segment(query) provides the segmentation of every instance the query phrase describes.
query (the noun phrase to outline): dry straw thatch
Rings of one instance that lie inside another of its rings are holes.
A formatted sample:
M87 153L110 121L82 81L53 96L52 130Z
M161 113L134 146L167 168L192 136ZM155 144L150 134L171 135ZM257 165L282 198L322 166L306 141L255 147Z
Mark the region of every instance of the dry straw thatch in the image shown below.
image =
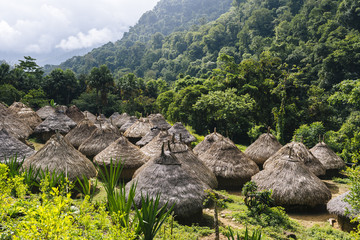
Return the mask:
M5 129L1 129L0 132L0 162L6 158L8 158L16 155L18 159L23 159L29 157L35 153L35 150L34 150L19 140L10 135Z
M97 122L96 121L96 116L90 112L88 111L84 111L83 113L85 117L91 121L93 123Z
M132 116L121 126L120 131L120 132L124 133L126 130L138 121L138 118L134 116Z
M160 133L160 129L158 128L152 128L150 132L149 132L137 142L136 143L137 146L142 147L149 143L152 139L153 139Z
M172 139L171 134L170 136L167 130L166 131L162 131L146 145L140 149L142 152L150 158L156 157L161 152L161 148L164 142L165 143L166 143Z
M51 107L53 106L46 105L48 106L45 106L36 111L36 112L41 119L44 120L51 115L55 113L55 108Z
M204 140L197 144L193 150L196 155L197 155L201 154L205 152L210 148L212 144L222 138L224 138L222 135L216 132L216 128L215 128L213 133L206 136L205 136Z
M47 141L55 132L59 132L64 135L68 133L72 128L76 127L77 124L64 113L65 112L60 111L56 111L56 112L48 117L39 125L34 129L34 134L38 136L40 136L43 141Z
M201 217L202 213L203 203L207 186L192 174L185 170L180 162L174 154L162 151L159 155L150 161L143 170L126 185L127 191L133 183L137 183L135 198L135 204L139 207L141 207L141 196L154 198L160 193L160 206L162 206L168 201L168 207L175 203L174 212L180 221L193 221L197 218Z
M218 182L219 188L236 188L240 187L245 183L250 180L252 176L259 172L259 168L255 162L242 152L237 147L230 139L222 137L213 143L209 149L203 153L198 155L199 159L205 163L213 172L217 178Z
M33 129L37 126L42 122L42 119L37 115L35 111L34 111L23 103L19 102L14 102L9 108L9 110L16 114L20 120L21 119L24 123L25 122Z
M259 136L257 140L250 145L245 151L245 154L251 158L256 163L261 166L265 161L279 150L282 146L277 140L275 136L268 132L263 134Z
M82 121L85 117L85 116L80 110L77 106L73 105L66 110L66 115L70 118L75 122L78 123Z
M162 114L158 113L156 114L152 114L148 116L148 118L152 127L155 127L162 130L166 130L170 128L171 128L171 126L166 120Z
M312 148L311 147L310 151L322 164L325 168L327 172L330 170L337 170L345 168L345 162L324 142L320 142Z
M109 117L113 119L113 124L119 128L120 128L129 120L131 116L126 113L118 114L120 113L116 112L114 113Z
M104 164L110 167L111 161L116 165L121 162L123 169L121 177L125 179L131 179L135 171L140 167L147 161L148 161L148 157L141 152L139 148L127 140L124 136L120 136L117 140L113 142L106 148L94 157L93 161L101 166Z
M181 139L181 141L187 144L189 144L196 141L196 138L188 132L188 131L185 127L181 122L176 122L169 130L169 134L175 134L178 141L180 141L180 137Z
M97 172L94 166L91 161L73 147L61 134L57 133L50 138L43 147L35 154L24 161L23 168L29 168L31 164L31 166L37 169L48 170L51 172L55 171L58 172L62 172L67 175L68 179L71 181L75 181L78 176L81 179L83 175L89 178L96 177Z
M112 128L107 124L105 125L101 125L101 127L96 128L86 140L78 147L79 151L81 152L89 158L92 159L99 153L107 147L113 142L120 137L120 133Z
M303 143L299 142L291 142L282 147L280 150L273 155L267 160L265 162L263 166L265 169L269 166L275 162L283 155L288 155L288 154L291 148L291 150L293 155L296 155L309 169L312 172L317 176L320 176L325 175L326 171L324 167L321 163L307 148Z
M287 208L301 208L314 207L320 205L325 205L331 198L331 193L324 183L308 169L297 155L292 156L288 154L279 155L277 160L260 172L252 177L252 179L258 186L259 190L269 189L273 189L272 196L276 204Z
M80 148L79 147L86 139L90 137L91 133L97 128L94 124L94 123L89 120L90 119L85 118L74 128L65 136L68 141L76 148Z
M131 142L132 139L136 139L135 143L143 137L149 132L150 132L152 127L150 123L148 118L140 118L139 121L138 121L131 126L124 132L124 136L128 138Z

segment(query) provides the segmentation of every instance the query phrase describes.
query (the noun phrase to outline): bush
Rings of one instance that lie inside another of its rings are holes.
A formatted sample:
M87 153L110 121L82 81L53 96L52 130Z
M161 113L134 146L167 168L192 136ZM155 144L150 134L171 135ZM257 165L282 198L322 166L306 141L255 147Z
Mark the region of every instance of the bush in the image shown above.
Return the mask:
M321 136L325 134L325 129L322 123L323 122L314 122L309 125L305 124L300 126L297 130L295 130L293 138L297 140L298 141L300 141L300 139L303 139L303 143L309 148L311 148L317 144L319 138L320 134Z

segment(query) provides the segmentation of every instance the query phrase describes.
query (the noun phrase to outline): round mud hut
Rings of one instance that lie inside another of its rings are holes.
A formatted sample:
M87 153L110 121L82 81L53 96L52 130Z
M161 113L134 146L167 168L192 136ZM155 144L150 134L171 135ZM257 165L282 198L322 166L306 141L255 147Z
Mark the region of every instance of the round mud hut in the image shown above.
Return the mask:
M278 141L275 136L269 132L263 134L259 136L257 140L250 145L245 151L244 153L249 157L256 163L257 163L259 167L262 167L263 163L270 157L278 151L282 146Z
M25 160L23 166L26 170L31 166L36 169L40 169L44 171L48 170L50 172L56 171L57 173L62 172L67 176L70 181L75 181L77 177L81 179L84 175L89 179L96 176L97 172L92 162L88 159L71 145L61 134L57 133L50 138L43 147L35 154Z
M161 150L163 143L166 143L172 139L173 138L169 135L168 131L160 131L158 135L154 138L146 145L140 149L142 152L150 158L156 157L161 151Z
M128 141L126 137L120 136L117 140L113 142L106 148L94 157L93 161L101 167L105 166L108 167L110 166L111 162L115 165L121 164L123 168L122 170L121 177L127 181L131 179L135 171L140 167L146 162L148 161L148 157L141 152L139 148Z
M353 209L349 203L345 201L346 198L350 192L351 191L348 191L330 200L327 204L327 209L330 214L336 215L339 226L342 231L348 231L346 232L354 231L357 227L358 223L356 222L352 222L350 221L358 215L358 214L353 213Z
M151 160L143 170L126 185L127 193L132 184L137 184L134 201L137 207L141 208L141 197L147 197L155 199L158 194L160 194L160 202L159 207L163 206L167 202L169 207L175 204L174 209L175 216L179 221L188 223L193 222L202 217L203 202L206 196L205 191L207 187L204 183L183 168L181 163L173 153L161 151L159 155Z
M88 138L89 138L93 131L97 128L92 121L86 118L79 123L78 123L76 127L71 130L70 131L65 137L77 150L81 144Z
M345 163L325 142L320 142L312 148L311 147L310 151L322 164L325 167L326 171L326 176L330 177L338 175L339 171L340 170L345 168Z
M252 176L259 172L259 168L256 163L240 150L237 147L230 139L224 138L220 138L219 140L215 141L207 151L203 153L198 155L199 159L204 162L206 166L210 168L217 178L219 188L231 189L240 188L247 182L250 181Z
M47 105L48 106L45 106L36 111L36 112L41 119L44 120L51 115L55 113L55 108L51 106Z
M200 143L195 146L193 150L196 155L198 155L206 152L212 145L212 144L221 139L224 138L222 135L216 132L216 128L215 128L213 133L206 136L205 136L204 140L200 142Z
M181 122L177 122L168 130L170 135L176 134L175 135L175 136L178 141L182 140L181 141L190 146L191 143L196 141L196 138L192 135L190 133Z
M22 142L9 134L5 129L0 129L0 162L2 162L6 159L16 156L18 160L22 160L34 154L35 154L35 150L31 148L27 145Z
M75 122L78 123L82 121L85 117L85 116L81 111L76 105L73 105L69 107L66 111L66 115L70 118Z
M308 149L303 143L294 141L290 143L289 143L284 146L273 155L269 158L267 159L263 165L264 169L265 169L272 164L283 155L288 155L291 149L293 155L296 155L309 169L309 170L317 176L321 176L325 175L326 171L324 166L322 164Z
M42 122L42 119L38 116L36 112L31 109L31 108L20 102L14 102L8 109L17 115L19 119L20 119L24 122L26 122L33 130L37 126Z
M137 146L142 147L146 145L160 133L160 129L156 127L155 128L151 128L151 131L149 132L137 142L136 143Z
M134 116L130 116L130 117L120 128L120 132L124 133L125 131L138 121L138 118Z
M276 160L275 160L264 169L252 177L252 179L257 185L259 190L272 189L272 197L276 205L279 205L292 210L296 209L300 210L309 209L314 209L317 207L323 207L331 198L331 192L323 182L305 166L302 160L296 155L291 154L291 148L287 154L279 155Z
M124 136L128 138L130 142L132 142L134 145L138 141L148 133L150 132L152 127L148 118L140 118L139 121L138 121L131 126L124 132Z

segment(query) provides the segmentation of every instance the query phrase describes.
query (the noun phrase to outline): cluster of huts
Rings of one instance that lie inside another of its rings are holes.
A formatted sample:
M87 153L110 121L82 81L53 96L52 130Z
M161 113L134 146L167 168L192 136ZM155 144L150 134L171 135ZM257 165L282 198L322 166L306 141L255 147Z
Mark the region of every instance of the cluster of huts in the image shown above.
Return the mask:
M21 103L15 103L8 107L0 104L0 153L2 158L14 155L25 159L23 166L66 172L69 179L73 180L84 175L89 178L98 176L94 162L106 167L112 162L117 163L121 162L123 166L122 178L128 181L126 189L133 183L137 183L135 201L137 205L141 205L141 196L147 195L154 196L160 192L162 203L176 204L174 210L176 216L181 220L201 218L206 189L216 188L225 189L231 188L240 190L243 184L251 180L257 184L259 189L272 189L275 203L288 208L324 206L331 198L331 192L319 177L329 175L345 167L345 163L322 141L310 150L303 144L295 141L282 146L270 132L262 135L243 152L228 138L215 131L192 149L190 144L196 140L181 123L169 124L161 114L152 114L145 118L138 118L125 114L114 113L109 119L102 115L96 116L89 112L82 112L75 106L68 107L63 106L53 107L47 106L35 111ZM27 142L28 136L35 136L47 143L37 153Z

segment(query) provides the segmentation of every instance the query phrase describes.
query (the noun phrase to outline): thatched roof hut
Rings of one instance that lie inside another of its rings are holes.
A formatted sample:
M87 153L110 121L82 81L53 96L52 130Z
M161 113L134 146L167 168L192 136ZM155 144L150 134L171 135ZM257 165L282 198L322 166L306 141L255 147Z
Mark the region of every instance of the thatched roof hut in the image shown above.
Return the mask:
M112 128L107 124L105 125L101 125L101 127L97 127L85 141L78 148L80 152L81 152L89 158L92 159L103 150L120 137L120 133Z
M212 145L214 143L220 139L221 139L225 138L220 134L216 132L216 128L215 128L213 133L206 136L205 136L204 140L200 142L200 143L195 146L193 150L196 155L202 154L203 153L207 151Z
M33 129L37 126L42 122L42 119L37 115L35 111L34 111L23 103L19 102L14 102L8 109L17 115L19 119L20 119L25 122Z
M166 143L172 139L171 134L170 136L167 130L165 131L160 131L160 133L147 144L143 147L140 150L146 155L150 158L153 158L157 156L161 152L161 148L164 142L165 143Z
M29 168L31 164L31 166L37 169L48 170L51 172L55 171L58 172L62 172L67 175L68 179L71 181L75 181L79 176L80 180L84 174L88 179L96 176L97 172L94 166L91 161L73 147L61 134L57 133L50 138L43 147L35 154L25 160L23 166L25 168Z
M277 140L275 136L268 132L263 134L245 150L245 154L248 156L259 165L262 166L262 165L265 161L279 150L282 146Z
M71 130L70 131L70 132L66 134L66 138L75 148L79 148L80 145L88 138L89 138L93 131L98 128L94 125L95 124L88 119L86 118L79 122L76 127Z
M156 127L155 128L151 128L151 131L149 132L143 137L138 141L136 143L137 146L142 147L149 143L152 139L153 139L160 133L160 129Z
M131 116L126 113L118 114L120 113L116 112L114 113L109 117L113 119L113 124L119 128L120 128L129 120Z
M328 175L332 175L336 174L339 170L345 168L345 163L325 142L320 142L312 148L311 147L310 151L322 164L325 167L327 176Z
M18 159L21 159L29 157L35 153L35 150L34 150L19 140L9 134L5 129L1 129L0 132L0 162L7 158L11 157L16 155Z
M171 128L171 126L166 120L162 114L158 113L156 114L152 114L148 116L148 118L152 127L154 128L155 127L162 130L166 130Z
M289 208L299 208L314 207L324 205L331 199L331 193L324 183L308 169L300 158L296 155L291 154L291 148L287 153L279 156L278 159L268 166L262 171L252 177L252 179L257 185L260 190L269 189L273 189L272 197L274 200L276 205L280 205Z
M94 157L93 161L101 166L105 163L108 167L112 161L116 165L121 161L123 168L121 177L127 180L131 179L135 171L140 167L147 161L148 161L148 157L141 152L139 148L128 141L126 137L120 136L117 140L113 142L107 147L102 151Z
M224 138L220 138L219 140L213 143L209 149L205 152L198 155L199 159L205 163L213 172L217 178L219 186L219 188L236 188L240 187L245 183L250 180L252 176L259 172L259 168L255 162L242 152L237 147L230 139Z
M152 127L150 123L148 118L140 118L139 121L138 121L131 126L124 132L124 136L128 138L130 142L134 143L134 144L138 141L148 133L150 132Z
M341 230L349 232L354 230L358 224L359 223L351 223L351 219L355 217L358 214L354 214L353 211L352 207L349 203L345 201L350 192L351 191L348 191L330 200L327 204L327 209L330 214L333 214L337 216L337 219Z
M52 135L57 131L64 135L68 133L72 128L76 127L77 124L64 113L65 112L60 111L56 111L56 112L48 117L40 124L34 129L34 134L38 136L44 141L45 141L49 140Z
M96 121L96 116L90 112L86 110L87 111L83 111L84 116L89 119L92 123L95 123Z
M49 116L55 113L55 108L51 107L53 106L46 105L48 106L45 106L36 111L36 112L41 119L44 120Z
M307 148L303 143L299 142L291 142L282 147L281 149L269 158L265 162L263 165L264 168L266 168L278 159L279 159L280 156L284 155L288 155L288 154L291 148L293 155L295 155L299 157L299 158L309 169L312 172L317 176L320 176L325 175L326 171L324 167L321 163Z
M130 117L120 128L120 132L124 133L126 130L138 121L138 118L134 116L130 116Z
M74 122L78 123L82 121L85 117L85 116L77 106L73 105L66 110L66 115L74 121Z
M154 198L160 193L160 207L164 205L168 201L168 207L175 203L174 212L179 221L193 221L202 216L203 202L206 196L204 192L208 187L195 176L184 169L181 163L173 153L162 151L159 155L150 161L143 170L126 185L127 192L133 183L137 183L136 191L134 200L137 206L141 208L141 196Z
M175 134L177 140L178 140L179 142L181 137L181 141L187 144L189 144L196 141L196 138L192 135L190 133L181 122L177 122L168 130L170 135Z

